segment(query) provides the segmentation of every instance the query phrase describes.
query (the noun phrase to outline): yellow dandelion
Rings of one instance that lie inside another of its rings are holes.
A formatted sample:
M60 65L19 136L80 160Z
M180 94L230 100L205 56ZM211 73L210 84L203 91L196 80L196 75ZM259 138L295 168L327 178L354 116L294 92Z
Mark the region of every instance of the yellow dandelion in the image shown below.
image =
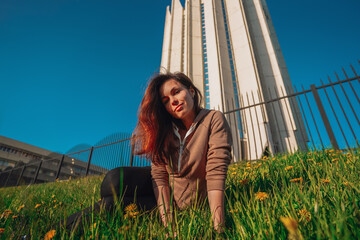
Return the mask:
M273 157L272 160L275 160L275 157Z
M54 208L57 208L58 204L54 205L53 209Z
M327 152L331 153L334 152L334 149L331 149Z
M251 167L247 167L244 169L248 169L247 170L251 169Z
M306 220L308 222L312 221L311 220L311 215L309 211L308 211L304 208L300 210L299 209L298 213L297 213L300 218L300 222Z
M250 167L251 165L250 161L249 163L248 161L246 164L247 167Z
M56 203L57 200L56 199L51 202Z
M308 154L309 156L313 154L311 153L310 151Z
M55 198L55 194L54 196L53 194L51 198Z
M92 227L92 229L95 229L97 225L97 223L94 223Z
M348 187L351 187L351 183L346 181L347 182L345 182L342 184Z
M254 167L255 169L261 167L262 164L260 163L258 164Z
M331 160L333 161L331 162L336 162L340 159L337 158L335 158Z
M4 233L5 231L5 229L4 228L0 228L0 233Z
M234 209L229 211L231 213L237 213L238 211L238 209Z
M232 175L235 175L236 173L237 172L232 172Z
M7 218L8 217L13 213L11 210L8 209L4 210L4 211L1 215L0 217L2 218L5 217Z
M270 196L265 192L257 192L259 193L255 193L255 199L258 200L262 201L268 198Z
M22 205L18 207L18 211L19 211L25 207L25 205Z
M293 166L287 166L289 167L285 167L286 172L287 171L295 167Z
M126 218L134 218L140 213L136 211L132 212L128 212L123 216Z
M38 208L42 205L40 204L36 204L35 207L36 210Z
M295 178L290 180L290 182L298 182L302 183L303 182L303 178L301 177L299 178Z
M135 203L131 203L133 204L130 204L125 207L125 211L128 212L132 212L137 211L137 205Z
M240 180L239 183L243 185L245 185L250 181L247 179L242 179L244 180Z
M51 230L45 234L44 239L45 240L49 240L53 238L54 238L54 237L56 234L56 230Z
M18 215L13 215L12 218L14 219L18 218Z
M311 159L307 159L308 162L313 162L315 160Z
M328 179L321 179L321 182L324 183L330 183L332 181Z

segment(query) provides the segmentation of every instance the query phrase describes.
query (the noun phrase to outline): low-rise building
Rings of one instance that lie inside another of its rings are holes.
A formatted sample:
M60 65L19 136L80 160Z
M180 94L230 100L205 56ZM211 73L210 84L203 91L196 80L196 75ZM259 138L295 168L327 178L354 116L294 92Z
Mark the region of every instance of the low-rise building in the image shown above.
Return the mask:
M34 146L26 143L2 136L0 136L0 187L5 186L12 186L20 184L28 184L33 182L37 183L54 181L57 176L60 179L67 179L70 177L78 177L86 174L87 166L88 163L65 155ZM91 164L89 167L89 174L102 174L107 172L107 169L97 166ZM60 163L63 158L61 169L59 169ZM35 175L37 176L35 180Z

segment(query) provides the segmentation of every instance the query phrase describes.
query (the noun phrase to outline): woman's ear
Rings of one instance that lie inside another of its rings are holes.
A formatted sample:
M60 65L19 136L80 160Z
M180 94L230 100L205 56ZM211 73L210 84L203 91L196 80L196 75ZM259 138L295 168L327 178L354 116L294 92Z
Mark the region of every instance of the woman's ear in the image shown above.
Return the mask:
M195 91L191 86L189 90L192 96L193 98L195 94Z

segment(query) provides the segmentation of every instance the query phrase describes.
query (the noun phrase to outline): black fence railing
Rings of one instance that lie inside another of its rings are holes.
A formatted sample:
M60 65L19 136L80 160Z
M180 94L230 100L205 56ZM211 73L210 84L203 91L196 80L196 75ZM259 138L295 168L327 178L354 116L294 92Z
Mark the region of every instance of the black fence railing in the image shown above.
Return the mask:
M22 166L16 167L6 171L0 172L0 187L16 186L56 181L60 181L89 175L99 175L104 174L111 169L122 166L132 166L136 167L145 166L150 166L150 162L144 157L133 155L130 143L131 138L127 138L121 140L93 147L72 153L61 155L57 158L46 160L39 160Z
M304 150L324 149L332 147L336 149L342 149L359 148L360 128L360 101L359 97L360 91L360 77L353 66L350 64L351 73L350 77L343 67L343 79L335 72L336 79L334 82L329 76L326 84L322 80L320 86L311 85L309 90L301 86L301 92L297 88L275 89L267 89L269 100L265 101L260 101L261 97L259 92L239 96L240 108L235 108L230 111L224 112L231 126L236 128L237 130L233 137L234 141L234 151L238 150L239 159L243 160L254 159L254 148L259 148L259 145L266 146L265 141L274 143L273 153L284 152L291 152L300 148ZM272 115L274 122L265 121L260 123L258 115L265 115L267 110L278 113ZM253 126L266 125L273 124L272 129L261 136ZM289 138L284 138L291 135L291 130L298 147L293 149L285 146L291 146ZM283 139L277 140L271 139L271 135L279 136ZM290 121L287 128L283 127L278 123L284 123ZM282 110L276 112L276 107L282 106ZM237 124L239 116L241 116L241 124ZM262 153L267 149L261 149Z
M276 106L283 104L283 111L279 114L274 114L274 125L281 129L280 123L285 121L286 115L292 114L290 127L286 130L297 132L295 136L298 146L305 150L311 150L332 147L336 149L347 149L359 147L360 127L359 115L360 111L360 77L353 66L351 66L352 76L348 76L347 72L343 69L344 76L343 80L335 73L336 81L332 81L329 76L327 84L322 82L320 86L311 85L310 89L299 91L295 88L282 89L273 93L268 89L270 100L255 102L256 95L260 99L260 93L253 93L239 97L240 107L224 113L231 125L238 129L233 136L234 152L237 152L238 160L248 160L260 157L251 155L254 148L260 148L256 144L265 146L264 141L270 142L270 132L261 137L255 127L261 125L257 114L265 115L265 108L276 110ZM97 174L104 174L109 170L121 166L150 166L150 161L143 157L134 155L130 143L130 136L123 139L79 151L62 155L55 159L37 161L5 171L0 172L0 187L4 187L47 182ZM291 143L284 140L274 144L273 153L289 151L284 146ZM277 134L275 129L271 134L281 136L285 135L280 131ZM297 110L291 109L295 106L299 106ZM269 124L267 121L262 124Z

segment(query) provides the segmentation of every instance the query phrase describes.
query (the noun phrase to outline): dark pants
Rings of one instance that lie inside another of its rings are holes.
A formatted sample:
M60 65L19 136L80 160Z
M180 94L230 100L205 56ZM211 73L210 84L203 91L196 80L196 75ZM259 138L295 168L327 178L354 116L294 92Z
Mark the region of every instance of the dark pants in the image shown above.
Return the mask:
M124 208L131 203L136 203L141 210L150 210L156 206L156 201L153 190L152 184L150 167L119 167L109 171L106 175L101 185L101 200L92 207L89 207L68 217L66 221L65 225L68 230L72 230L77 225L82 232L83 227L82 223L86 220L88 223L90 219L92 211L99 212L101 208L105 209L107 211L112 211L116 199L118 199Z

